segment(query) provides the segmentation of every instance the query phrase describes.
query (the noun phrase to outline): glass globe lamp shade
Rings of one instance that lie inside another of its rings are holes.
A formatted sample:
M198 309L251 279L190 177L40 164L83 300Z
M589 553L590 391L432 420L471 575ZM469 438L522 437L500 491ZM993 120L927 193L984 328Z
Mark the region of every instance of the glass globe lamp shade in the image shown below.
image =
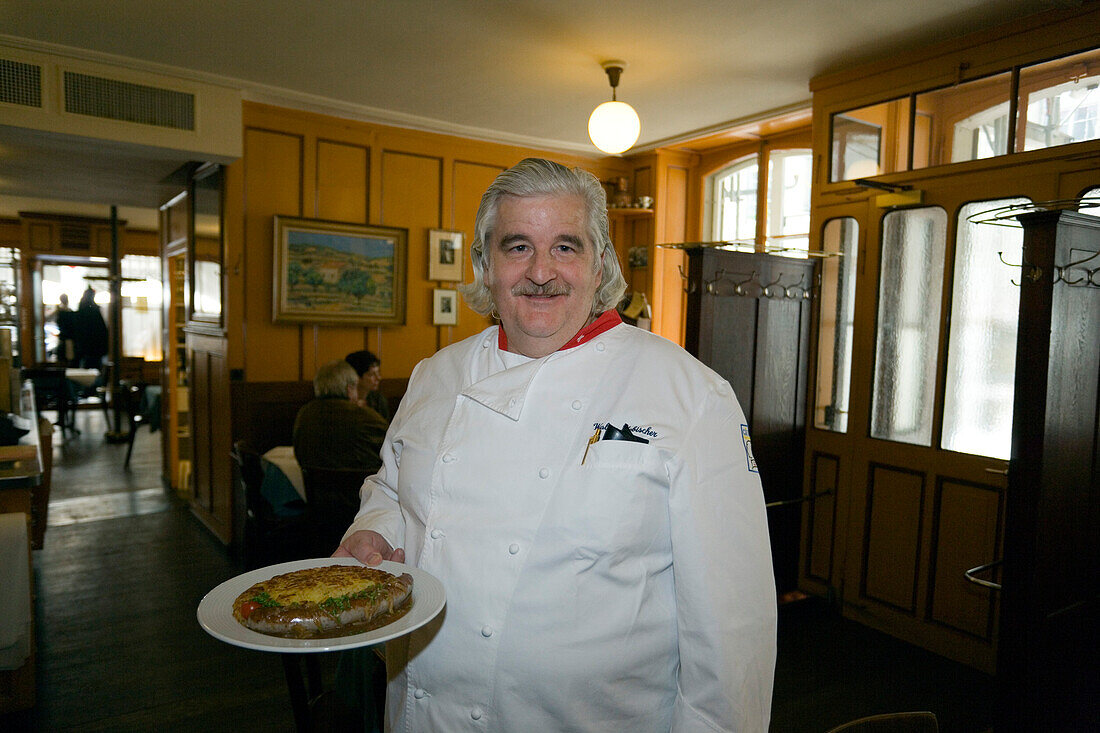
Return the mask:
M589 118L588 129L590 137L594 145L603 152L610 154L618 154L630 148L638 139L640 132L640 120L634 109L626 103L617 101L609 101L598 106Z

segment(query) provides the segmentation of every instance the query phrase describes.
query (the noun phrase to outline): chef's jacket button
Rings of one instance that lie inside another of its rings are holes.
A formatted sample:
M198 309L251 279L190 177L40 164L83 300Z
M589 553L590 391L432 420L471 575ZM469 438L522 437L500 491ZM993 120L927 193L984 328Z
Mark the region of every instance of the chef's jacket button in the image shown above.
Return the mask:
M604 351L606 347L605 346L603 342L599 342L596 346L596 350L602 352Z
M508 403L510 407L514 407L516 403L516 402L515 398L510 398Z
M443 531L437 528L438 529L433 529L430 533L430 537L433 539L440 539L444 535Z
M492 636L493 632L493 628L489 625L484 625L481 629L482 636L488 638Z
M470 711L470 715L473 720L480 720L483 715L483 710L479 707L475 707Z
M574 400L571 405L571 406L574 411L578 411L582 408L583 404L580 400Z
M546 466L539 469L538 474L540 478L544 479L548 478L550 474L550 470Z
M456 458L452 453L447 453L443 455L442 459L444 463L450 463L455 462Z
M413 694L415 699L422 699L427 696L427 691L421 688L417 688Z
M508 548L508 552L513 555L519 554L520 548L519 543L511 543Z

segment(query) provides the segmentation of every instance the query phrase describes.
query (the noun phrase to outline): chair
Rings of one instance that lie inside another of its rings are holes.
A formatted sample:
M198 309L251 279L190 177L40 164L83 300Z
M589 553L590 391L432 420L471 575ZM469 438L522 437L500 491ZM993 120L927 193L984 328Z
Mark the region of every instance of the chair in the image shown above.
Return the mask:
M276 516L273 508L261 492L264 472L261 462L262 455L246 440L235 441L231 453L244 492L245 502L245 511L242 553L247 568L251 569L280 562L311 557L309 547L310 537L304 515L288 517Z
M365 478L375 472L365 468L331 468L315 466L301 466L306 499L306 519L315 553L319 556L328 556L335 550L358 510L360 505L359 492Z
M924 711L917 712L904 712L874 715L853 720L831 729L826 733L938 733L938 722L936 717L932 712Z
M146 387L144 383L137 384L122 382L119 386L118 398L121 409L126 415L128 420L127 449L124 466L128 468L137 431L143 425L148 423L145 411L145 397Z
M54 424L61 427L63 437L65 429L77 434L81 432L75 428L75 412L76 398L73 390L65 376L65 368L61 366L38 366L36 367L23 367L22 372L22 379L31 381L34 387L37 412L57 411L57 419Z

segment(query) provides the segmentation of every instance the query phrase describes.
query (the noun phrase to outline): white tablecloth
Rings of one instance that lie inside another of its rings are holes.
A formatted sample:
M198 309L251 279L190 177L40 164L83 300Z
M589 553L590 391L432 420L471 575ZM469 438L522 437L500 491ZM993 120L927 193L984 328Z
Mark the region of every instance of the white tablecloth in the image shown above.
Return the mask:
M99 370L87 368L65 368L65 378L84 387L91 387L100 375Z
M303 500L305 500L304 482L301 469L294 455L293 446L277 446L264 453L262 458L280 469Z

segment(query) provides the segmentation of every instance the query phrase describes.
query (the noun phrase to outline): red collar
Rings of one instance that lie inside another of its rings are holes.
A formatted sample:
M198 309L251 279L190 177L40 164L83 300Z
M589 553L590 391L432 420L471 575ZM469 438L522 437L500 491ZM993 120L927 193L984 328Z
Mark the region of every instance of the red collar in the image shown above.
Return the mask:
M558 350L565 350L579 345L623 322L617 310L611 309L604 312L592 322L580 330ZM498 348L507 352L507 338L502 325L498 329Z

